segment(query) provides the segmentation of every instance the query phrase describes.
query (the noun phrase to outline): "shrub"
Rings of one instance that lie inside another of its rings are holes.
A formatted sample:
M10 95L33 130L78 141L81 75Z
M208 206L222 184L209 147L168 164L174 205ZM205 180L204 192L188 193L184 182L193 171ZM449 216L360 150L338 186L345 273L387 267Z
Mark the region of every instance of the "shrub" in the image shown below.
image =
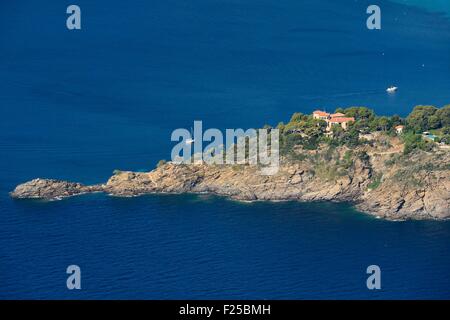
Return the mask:
M408 154L417 149L419 149L425 151L431 151L433 148L433 143L423 140L422 136L414 133L409 132L403 136L403 139L405 144L403 153Z
M431 129L439 127L440 122L439 117L435 115L439 108L432 106L416 106L410 114L408 115L407 120L408 125L416 132L422 132Z
M399 157L399 155L395 154L396 155L391 155L390 159L385 160L384 164L387 166L391 166L395 164L397 161Z
M372 181L368 184L368 188L373 190L377 188L378 188L381 183L382 176L381 174L377 174L373 176Z
M157 164L157 168L158 168L166 164L167 162L168 161L161 159L163 160L160 160Z
M308 155L304 153L299 153L292 150L293 151L289 152L287 156L289 157L289 159L296 161L303 161L307 159Z
M443 135L445 136L441 137L440 142L447 144L450 144L450 134L446 134L448 135Z
M344 155L342 164L345 169L349 169L353 164L353 160L352 158L353 152L351 150L347 150Z
M362 162L366 162L370 160L370 156L364 151L359 151L357 157L358 155L358 157Z

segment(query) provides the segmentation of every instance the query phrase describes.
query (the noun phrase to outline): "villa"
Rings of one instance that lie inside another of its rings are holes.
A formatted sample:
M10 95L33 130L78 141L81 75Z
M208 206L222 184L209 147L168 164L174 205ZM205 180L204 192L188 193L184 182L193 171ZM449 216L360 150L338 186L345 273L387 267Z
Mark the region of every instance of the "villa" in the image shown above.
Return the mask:
M354 122L356 120L352 117L338 117L334 118L331 118L327 120L327 131L331 131L333 125L339 125L345 130L347 129L348 125L350 122Z
M326 121L330 115L329 113L323 111L317 110L313 112L313 118L316 119L320 120L324 120Z
M395 126L396 133L398 134L402 134L403 132L404 126L402 125L399 125Z
M326 121L327 125L326 131L331 131L334 124L335 125L340 125L345 131L347 128L349 123L355 121L355 118L351 117L345 117L345 114L341 113L337 113L331 114L323 111L317 110L313 112L313 118Z

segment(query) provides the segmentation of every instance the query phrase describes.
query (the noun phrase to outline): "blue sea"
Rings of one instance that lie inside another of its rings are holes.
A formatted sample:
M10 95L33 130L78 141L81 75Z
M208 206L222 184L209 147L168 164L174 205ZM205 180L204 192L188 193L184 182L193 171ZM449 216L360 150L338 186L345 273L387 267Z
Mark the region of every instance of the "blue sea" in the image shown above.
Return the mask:
M435 0L377 1L382 13L382 30L366 29L366 10L371 1L357 0L257 0L73 1L24 0L0 2L0 298L5 299L322 299L450 299L450 221L419 221L393 222L378 220L358 212L348 204L280 202L241 203L207 195L155 195L132 198L117 198L97 193L53 202L11 200L7 194L18 184L37 177L65 179L89 184L106 181L114 170L151 170L160 159L169 159L172 146L170 135L175 128L191 128L194 120L202 120L205 128L249 128L286 121L294 111L308 113L318 108L333 111L336 107L368 106L380 114L405 116L417 104L445 105L450 103L450 2ZM66 28L66 6L75 3L82 9L82 30L70 31ZM73 264L81 266L81 290L66 289L66 267ZM366 289L366 267L377 264L381 269L381 290ZM400 90L394 95L387 95L384 89L394 83Z

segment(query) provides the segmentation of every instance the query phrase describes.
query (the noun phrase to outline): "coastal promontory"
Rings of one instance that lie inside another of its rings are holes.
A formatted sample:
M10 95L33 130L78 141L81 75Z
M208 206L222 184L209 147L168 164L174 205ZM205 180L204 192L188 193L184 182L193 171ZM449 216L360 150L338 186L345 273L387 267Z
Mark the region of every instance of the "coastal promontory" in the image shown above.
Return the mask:
M284 200L307 201L330 201L351 203L358 210L375 216L392 220L419 219L450 219L450 150L448 144L429 141L421 134L410 134L399 129L407 128L408 122L404 125L392 124L390 132L385 121L379 121L381 130L364 131L351 124L348 130L334 129L329 134L315 140L307 137L315 136L316 121L310 126L306 123L310 118L297 116L288 123L279 125L282 129L280 166L278 172L273 175L263 175L258 165L223 165L162 163L150 172L117 171L104 183L88 186L78 183L47 179L35 179L18 186L9 194L14 198L37 198L51 200L93 192L104 192L111 195L125 197L159 193L209 193L244 201L279 201Z

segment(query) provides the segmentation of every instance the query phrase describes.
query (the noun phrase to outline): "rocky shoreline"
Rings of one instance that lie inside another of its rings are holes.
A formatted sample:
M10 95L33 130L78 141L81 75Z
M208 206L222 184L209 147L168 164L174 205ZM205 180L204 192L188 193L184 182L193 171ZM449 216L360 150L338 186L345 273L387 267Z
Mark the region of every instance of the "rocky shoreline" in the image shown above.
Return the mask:
M103 192L116 196L134 196L157 193L209 193L244 201L271 200L322 201L351 202L360 211L390 220L423 219L450 219L450 155L449 151L419 152L407 157L401 155L397 149L373 149L368 148L351 150L344 148L338 148L330 155L330 150L318 150L310 153L305 159L296 161L283 159L278 173L271 176L261 175L259 167L244 165L229 165L213 166L204 164L180 165L169 163L162 165L150 172L137 172L125 171L114 174L106 183L88 186L78 183L49 179L35 179L17 186L10 194L12 198L35 198L53 200L93 192Z

